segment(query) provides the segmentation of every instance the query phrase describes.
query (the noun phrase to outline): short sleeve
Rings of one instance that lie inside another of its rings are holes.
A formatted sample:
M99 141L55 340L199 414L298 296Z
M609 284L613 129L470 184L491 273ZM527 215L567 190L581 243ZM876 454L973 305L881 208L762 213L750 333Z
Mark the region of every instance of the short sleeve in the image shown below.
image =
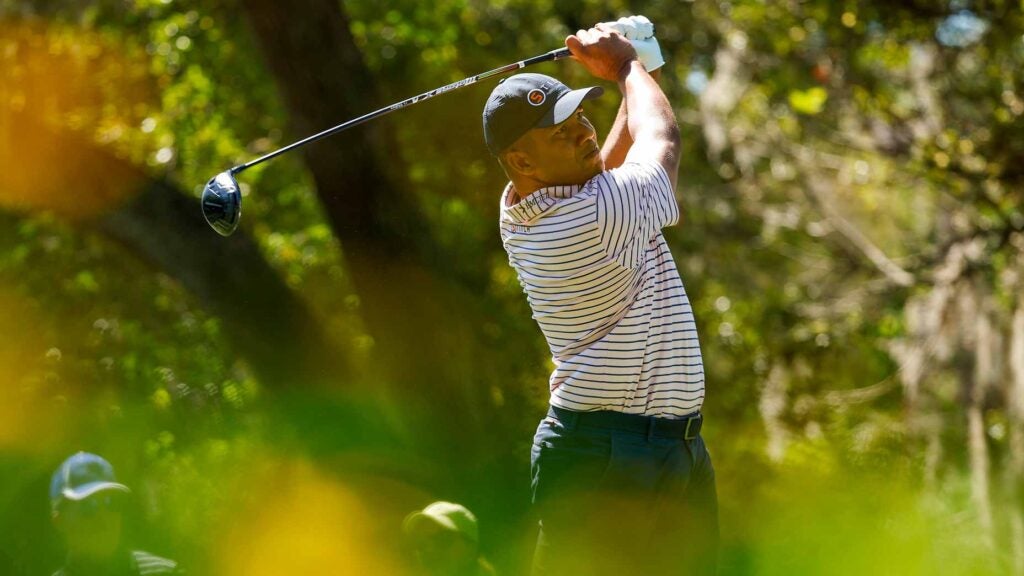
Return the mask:
M596 187L597 224L601 242L607 253L625 267L633 268L640 264L648 244L664 227L675 224L679 218L679 210L671 184L663 167L656 163L627 163L619 168L602 173L592 181Z

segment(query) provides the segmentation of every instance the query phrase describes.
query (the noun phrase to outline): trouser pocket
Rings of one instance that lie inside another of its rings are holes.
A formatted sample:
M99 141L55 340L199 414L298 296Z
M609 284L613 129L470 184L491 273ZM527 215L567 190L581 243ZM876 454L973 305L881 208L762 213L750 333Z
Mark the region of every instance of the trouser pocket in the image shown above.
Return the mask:
M545 418L539 426L532 445L531 464L533 501L536 506L556 505L561 508L570 506L602 486L604 477L609 467L612 454L611 436L608 432L576 429L570 431L553 418Z

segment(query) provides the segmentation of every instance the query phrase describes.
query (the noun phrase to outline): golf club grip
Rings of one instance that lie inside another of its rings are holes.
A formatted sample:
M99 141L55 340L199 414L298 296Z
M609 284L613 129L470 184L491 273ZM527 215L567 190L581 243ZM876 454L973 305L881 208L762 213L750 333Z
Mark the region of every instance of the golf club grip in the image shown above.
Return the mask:
M470 85L487 78L516 70L537 63L567 58L571 56L570 50L563 47L543 54L482 73L432 90L369 113L318 133L274 151L254 160L230 169L229 173L233 175L296 148L384 115L391 112L447 92Z
M553 60L558 60L568 58L572 56L571 51L567 48L564 47L559 49L554 50L549 53L553 55Z

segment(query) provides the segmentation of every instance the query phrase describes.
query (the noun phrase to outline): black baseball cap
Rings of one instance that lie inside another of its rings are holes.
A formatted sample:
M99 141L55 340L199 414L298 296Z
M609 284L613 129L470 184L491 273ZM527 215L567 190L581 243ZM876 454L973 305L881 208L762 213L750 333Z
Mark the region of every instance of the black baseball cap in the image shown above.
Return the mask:
M605 91L600 86L573 90L555 78L541 74L524 73L512 76L499 83L491 93L484 107L483 116L484 138L491 153L497 155L507 148L532 128L557 125L568 119L583 101L599 97Z

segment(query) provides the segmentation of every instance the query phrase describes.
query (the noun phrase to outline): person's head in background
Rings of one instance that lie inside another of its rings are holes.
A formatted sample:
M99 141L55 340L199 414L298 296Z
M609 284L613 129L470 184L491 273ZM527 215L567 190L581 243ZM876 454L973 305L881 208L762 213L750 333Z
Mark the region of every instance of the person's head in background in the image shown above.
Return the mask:
M66 543L68 565L101 566L109 563L115 558L121 545L123 513L126 495L130 493L129 487L117 482L111 465L103 458L94 454L79 452L65 460L53 474L50 487L51 516L55 527Z
M480 556L479 531L476 518L467 508L455 503L439 501L429 505L422 510L409 514L403 523L403 532L411 549L418 568L423 574L453 576L474 575L490 573L490 569Z

